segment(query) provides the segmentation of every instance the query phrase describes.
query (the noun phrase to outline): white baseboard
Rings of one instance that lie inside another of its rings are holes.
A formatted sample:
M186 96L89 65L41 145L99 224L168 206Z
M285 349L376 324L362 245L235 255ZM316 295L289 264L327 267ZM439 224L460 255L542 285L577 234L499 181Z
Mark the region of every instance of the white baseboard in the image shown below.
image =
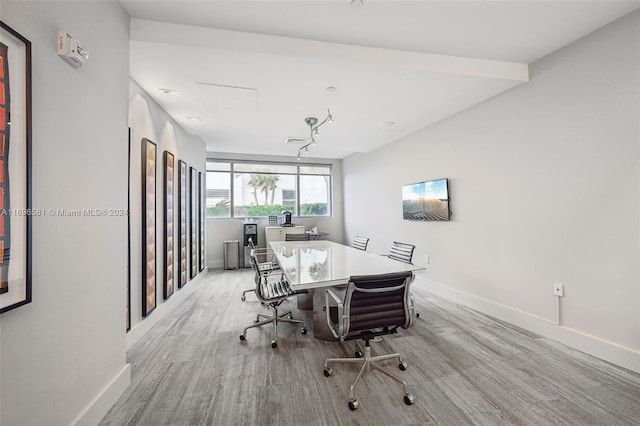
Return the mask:
M640 351L573 329L554 323L554 319L546 319L463 291L457 290L451 287L428 280L416 274L415 284L444 299L467 306L481 312L551 339L627 369L640 373Z
M133 345L161 319L170 312L172 311L173 307L177 305L194 291L197 284L208 274L208 270L205 269L178 291L174 292L172 296L161 304L153 311L151 315L147 317L131 328L126 337L126 350L130 349Z
M104 416L129 386L131 382L131 368L130 364L126 364L125 366L115 377L98 395L72 423L72 425L82 426L97 425Z
M218 259L220 260L211 260L207 261L207 267L213 269L219 269L224 267L224 263L222 259Z
M80 426L87 425L97 425L103 417L128 387L131 382L131 368L130 364L126 364L124 368L119 372L109 385L106 386L99 394L71 424ZM186 286L176 293L167 301L158 306L151 316L140 322L127 333L126 339L127 350L161 319L166 315L182 300L190 295L194 291L197 284L207 275L207 271L203 271Z
M211 260L207 261L207 267L210 269L223 269L224 267L224 261L222 260ZM241 269L246 268L250 268L250 266L249 265L245 266L242 265L242 260L241 258L241 263L239 267Z

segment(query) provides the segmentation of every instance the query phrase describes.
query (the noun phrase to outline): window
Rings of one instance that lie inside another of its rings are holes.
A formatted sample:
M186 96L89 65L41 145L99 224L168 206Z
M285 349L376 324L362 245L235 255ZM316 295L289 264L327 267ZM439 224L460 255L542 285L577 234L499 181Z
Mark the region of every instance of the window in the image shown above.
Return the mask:
M207 216L214 217L230 217L230 172L221 172L207 171L206 176L206 204Z
M299 168L300 178L300 216L329 216L331 211L330 200L330 177L331 171L330 167L324 166L302 166Z
M285 210L289 210L295 212L295 198L286 200L284 196L285 191L296 193L296 179L295 175L274 174L262 173L234 173L234 217L247 217L277 215L281 214Z
M302 175L300 178L300 216L327 216L329 209L329 179L325 176L308 176Z
M331 216L331 165L302 165L287 163L264 163L240 161L207 161L207 216L223 218L236 217L265 217L271 215L279 215L287 209L299 216Z
M282 192L283 204L287 205L291 205L295 206L296 202L296 194L295 190L283 190Z

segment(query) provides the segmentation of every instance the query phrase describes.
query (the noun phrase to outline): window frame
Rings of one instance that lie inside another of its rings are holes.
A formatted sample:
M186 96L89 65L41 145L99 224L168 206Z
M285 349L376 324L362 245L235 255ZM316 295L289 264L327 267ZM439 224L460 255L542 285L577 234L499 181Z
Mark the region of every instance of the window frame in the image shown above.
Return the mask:
M252 173L283 175L295 176L296 187L295 192L296 199L295 204L296 212L294 217L301 218L333 218L333 166L329 163L304 163L279 161L237 160L229 159L207 158L205 168L207 172L225 172L229 174L229 188L230 200L229 207L230 209L228 217L210 216L207 214L206 219L226 219L245 218L250 216L237 216L234 214L236 205L235 198L235 174L249 174L253 172L241 171L236 172L236 164L245 164L282 166L295 167L296 173L263 172L265 173L254 172ZM323 176L329 178L327 189L327 215L301 216L300 176ZM301 168L305 167L314 168L328 168L328 174L316 173L301 173ZM209 169L209 162L227 164L229 164L229 170ZM252 216L255 217L266 218L269 216Z

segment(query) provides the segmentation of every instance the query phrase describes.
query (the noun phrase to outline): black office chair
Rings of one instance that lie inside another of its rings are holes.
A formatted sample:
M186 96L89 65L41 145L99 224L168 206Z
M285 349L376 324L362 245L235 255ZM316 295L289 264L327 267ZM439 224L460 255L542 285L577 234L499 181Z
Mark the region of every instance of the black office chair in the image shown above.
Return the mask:
M390 252L387 256L392 259L406 263L412 264L412 257L416 246L411 244L394 241L391 246ZM416 311L416 318L420 318L420 313Z
M307 294L309 291L296 291L292 290L282 271L272 271L269 273L264 273L259 270L258 262L255 256L251 256L250 261L255 273L255 281L256 285L255 290L256 295L262 303L273 309L273 315L258 314L253 324L245 328L240 336L241 341L246 341L246 334L248 329L270 323L274 323L274 339L271 343L271 348L276 348L278 340L278 323L283 322L302 324L301 333L306 334L307 330L302 320L293 319L291 312L279 313L278 308L284 301L293 296L300 294Z
M285 241L310 241L310 235L307 233L289 233L285 234Z
M352 243L352 246L357 249L364 251L366 251L369 240L369 238L359 236L355 236Z
M257 248L251 239L249 240L250 256L255 256L257 261L258 268L261 274L268 274L273 271L280 270L281 267L275 255L271 249L263 248ZM255 287L243 291L241 298L243 302L246 300L246 293L255 292Z
M414 397L409 391L405 381L375 364L382 360L398 359L400 370L406 370L407 364L398 353L371 357L370 341L379 336L397 333L399 327L408 328L414 324L414 312L413 299L408 289L414 277L411 271L388 274L350 277L343 300L331 289L326 290L327 321L334 336L341 341L359 339L365 340L364 359L358 349L355 358L331 358L326 360L324 366L324 374L327 378L332 375L332 369L328 367L330 363L358 363L363 365L350 389L348 406L352 411L358 409L358 401L354 396L354 388L359 379L372 368L379 371L403 385L404 401L408 406L414 403Z

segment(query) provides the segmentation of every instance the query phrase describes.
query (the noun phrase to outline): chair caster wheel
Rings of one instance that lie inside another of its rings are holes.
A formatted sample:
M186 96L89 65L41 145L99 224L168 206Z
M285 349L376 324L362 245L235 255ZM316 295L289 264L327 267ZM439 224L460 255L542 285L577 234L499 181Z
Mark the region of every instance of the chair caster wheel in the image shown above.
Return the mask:
M271 347L273 348L277 348L277 343L276 341L272 341L271 343Z
M358 401L359 400L350 400L348 404L351 411L353 411L357 410L359 406Z
M420 313L416 313L416 318L420 318Z
M289 313L288 317L289 319L293 319L292 313Z
M406 405L412 405L414 402L414 397L412 394L408 394L404 396L404 401Z
M407 369L408 365L406 362L403 362L398 365L398 366L400 370L405 371Z
M260 321L259 318L256 318L254 321L254 323L258 323Z
M245 341L246 340L246 336L243 334L242 333L239 337L241 341Z
M363 357L363 353L360 351L356 351L355 353L355 357L357 358L361 358Z
M307 328L305 327L304 326L301 330L301 334L306 335L307 333Z
M246 299L247 298L243 295L242 297L241 295L241 301L243 301L243 303Z
M330 377L332 374L332 370L329 368L325 368L324 371L324 376L326 377Z

